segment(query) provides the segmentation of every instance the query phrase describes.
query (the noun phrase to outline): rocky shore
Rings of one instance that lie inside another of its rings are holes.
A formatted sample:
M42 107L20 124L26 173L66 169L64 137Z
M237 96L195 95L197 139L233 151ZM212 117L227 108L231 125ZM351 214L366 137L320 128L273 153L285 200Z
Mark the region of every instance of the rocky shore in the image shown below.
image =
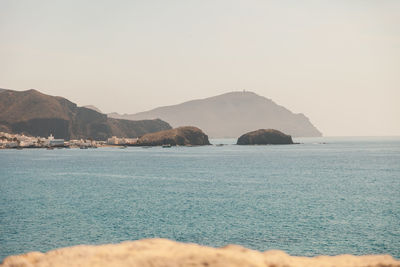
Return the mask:
M230 245L220 248L214 248L192 244L180 243L164 239L146 239L137 241L95 246L89 246L85 245L63 248L47 252L48 253L32 252L21 255L7 257L0 267L37 267L52 266L56 267L77 266L115 267L119 266L150 267L207 266L211 267L224 266L235 266L294 267L329 267L333 266L350 267L374 267L389 267L400 266L400 262L389 255L375 255L361 256L345 255L333 256L299 257L291 256L281 251L274 250L263 252L252 250L236 245Z

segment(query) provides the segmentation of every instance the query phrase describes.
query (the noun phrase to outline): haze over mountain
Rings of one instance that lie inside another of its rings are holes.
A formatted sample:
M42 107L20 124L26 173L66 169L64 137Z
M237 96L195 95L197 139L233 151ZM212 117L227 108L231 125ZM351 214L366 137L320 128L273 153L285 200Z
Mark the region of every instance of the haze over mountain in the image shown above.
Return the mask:
M107 115L113 118L134 120L147 119L154 119L158 118L166 121L173 127L177 127L191 125L201 128L205 133L214 138L231 137L238 137L247 132L263 128L270 128L279 130L296 137L308 137L321 136L322 134L310 121L304 114L296 114L269 99L252 92L236 91L208 98L190 101L175 105L160 107L149 111L132 114L127 114L121 115L117 113L111 113Z
M100 109L93 105L86 105L82 107L93 110L100 113L103 113Z
M164 130L171 129L169 124L160 120L153 120L131 121L108 118L106 115L84 107L79 107L74 103L62 97L54 96L43 94L36 90L31 89L26 91L0 90L0 131L12 133L23 133L35 136L40 136L44 137L52 134L57 138L69 139L92 138L98 140L104 140L113 135L124 137L138 137L144 134Z

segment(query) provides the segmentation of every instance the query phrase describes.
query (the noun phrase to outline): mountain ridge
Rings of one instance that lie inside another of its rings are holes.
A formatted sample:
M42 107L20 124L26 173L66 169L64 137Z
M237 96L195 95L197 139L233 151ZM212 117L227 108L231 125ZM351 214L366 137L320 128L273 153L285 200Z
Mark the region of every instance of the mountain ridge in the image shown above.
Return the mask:
M142 120L138 121L124 120L109 118L106 115L85 107L79 107L74 103L63 97L46 95L34 89L30 89L25 91L3 90L0 91L0 131L15 133L23 133L35 136L46 136L53 134L56 138L71 139L85 139L90 138L98 140L104 140L114 135L121 137L138 137L148 133L171 129L169 124L161 120Z
M86 106L82 106L82 107L94 110L95 111L101 113L103 113L100 109L93 105L84 105Z
M121 115L117 113L112 113L108 114L109 117L123 119L151 119L158 118L167 121L173 127L178 127L188 125L195 125L203 130L210 136L214 138L219 137L237 137L246 132L262 128L271 128L279 130L296 137L307 137L322 136L322 134L310 121L303 113L294 113L270 99L252 92L246 91L235 91L219 95L206 98L187 101L179 104L159 107L146 111L133 114L127 114Z

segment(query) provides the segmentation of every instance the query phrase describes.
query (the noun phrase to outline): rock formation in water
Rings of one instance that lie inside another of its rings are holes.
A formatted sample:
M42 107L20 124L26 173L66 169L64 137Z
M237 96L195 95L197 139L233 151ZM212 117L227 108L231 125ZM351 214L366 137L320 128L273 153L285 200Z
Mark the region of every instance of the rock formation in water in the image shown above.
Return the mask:
M52 96L41 93L33 89L25 91L4 90L0 90L0 131L12 133L24 133L28 135L46 137L52 134L57 138L70 139L85 139L90 138L98 140L104 140L114 135L121 137L138 137L147 133L155 132L172 128L169 124L161 120L148 120L134 121L109 118L106 115L84 107L79 107L65 98Z
M248 249L237 245L230 245L220 248L214 248L191 244L180 243L164 239L146 239L137 241L95 246L84 245L58 249L45 253L33 252L22 255L7 257L0 266L5 267L43 267L47 266L66 267L74 266L97 267L123 267L127 266L138 267L182 267L186 266L199 267L220 267L224 266L237 267L251 266L256 267L328 267L336 266L345 267L391 267L400 266L400 262L389 255L375 255L361 256L345 255L333 256L301 257L291 256L279 250L262 252Z
M152 110L135 114L127 115L120 115L116 113L109 114L109 117L134 120L143 119L154 119L158 118L167 121L173 128L188 125L194 125L200 128L213 138L226 138L224 137L236 138L241 134L256 129L273 128L284 132L296 137L305 137L322 136L321 132L315 127L305 115L301 114L296 114L269 99L251 92L232 92L213 97L185 102L181 104L156 108Z
M176 146L176 145L183 146L193 145L192 146L210 145L207 135L203 133L203 131L198 128L189 126L184 126L186 127L181 127L169 130L162 131L153 133L146 134L138 139L137 145L144 146L156 146L167 145Z
M292 137L281 132L277 130L271 129L260 129L255 131L254 131L244 134L238 138L237 143L239 145L260 145L281 144L293 144Z

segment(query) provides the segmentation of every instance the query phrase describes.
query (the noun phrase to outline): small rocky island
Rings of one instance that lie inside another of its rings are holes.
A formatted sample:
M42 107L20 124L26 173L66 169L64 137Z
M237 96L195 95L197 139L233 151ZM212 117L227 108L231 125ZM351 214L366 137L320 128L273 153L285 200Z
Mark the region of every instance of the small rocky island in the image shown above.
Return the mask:
M237 141L237 145L260 145L281 144L293 144L292 137L281 132L277 130L271 129L260 129L258 130L246 133L239 137Z
M195 146L210 145L208 137L202 130L196 127L188 126L167 130L154 133L146 134L139 138L136 145L141 146L161 146L165 145L178 146Z

